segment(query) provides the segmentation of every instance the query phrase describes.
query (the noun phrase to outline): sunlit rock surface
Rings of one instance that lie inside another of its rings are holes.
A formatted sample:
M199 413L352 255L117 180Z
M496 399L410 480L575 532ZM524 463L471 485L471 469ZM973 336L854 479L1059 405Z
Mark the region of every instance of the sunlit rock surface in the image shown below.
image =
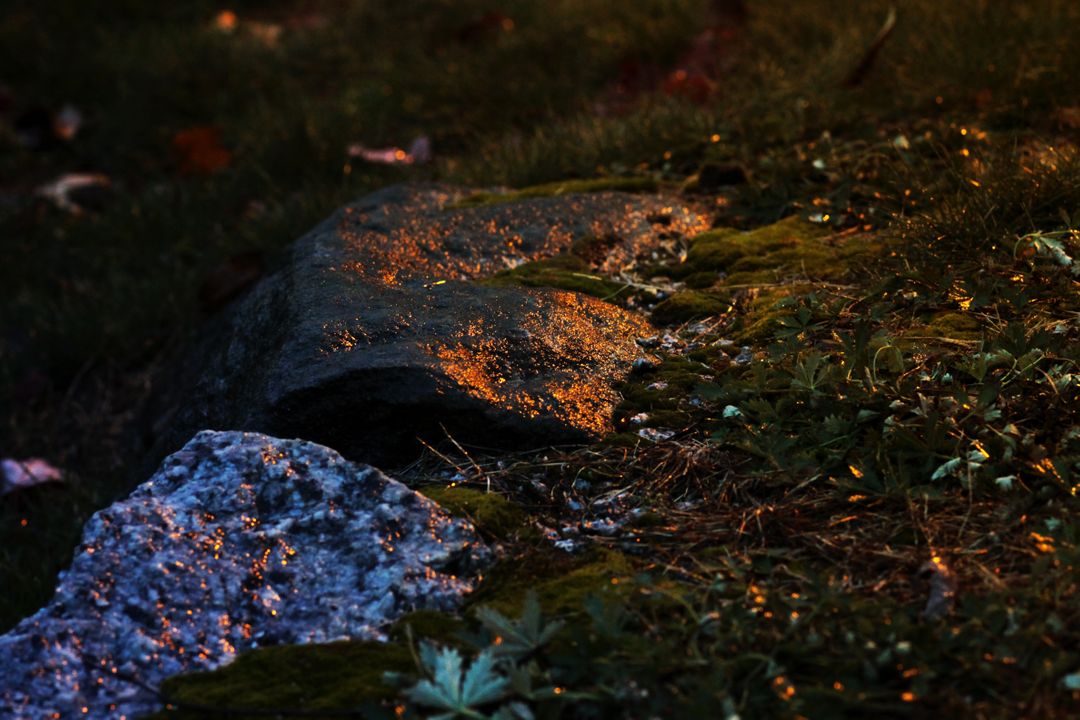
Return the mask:
M238 652L257 646L330 641L339 638L377 638L387 624L411 609L451 609L471 587L471 577L490 557L470 524L450 517L431 501L368 466L351 463L324 446L256 434L205 431L167 459L156 474L124 500L96 514L85 527L83 541L49 605L0 638L0 718L132 718L155 707L154 697L130 679L154 686L176 672L212 668L228 662Z
M448 208L464 191L440 186L416 185L390 187L346 207L296 243L282 269L259 285L196 353L198 381L176 404L181 410L167 422L184 433L199 427L224 426L306 438L330 445L348 455L382 463L408 459L418 448L417 437L438 442L448 432L458 440L495 448L528 447L590 439L606 431L617 396L613 389L638 353L633 338L647 331L641 319L613 305L565 291L481 286L468 281L523 262L564 251L577 239L604 237L596 268L616 269L672 232L693 232L705 223L699 215L656 198L608 192L543 198L465 209Z
M668 198L612 192L601 192L533 198L487 206L454 209L453 204L469 192L450 186L412 184L394 186L378 191L341 210L298 243L299 254L336 259L335 265L360 277L393 285L442 279L465 279L486 276L524 262L566 251L576 239L606 238L604 256L596 258L596 271L613 272L657 246L662 238L672 233L691 235L709 228L706 217Z

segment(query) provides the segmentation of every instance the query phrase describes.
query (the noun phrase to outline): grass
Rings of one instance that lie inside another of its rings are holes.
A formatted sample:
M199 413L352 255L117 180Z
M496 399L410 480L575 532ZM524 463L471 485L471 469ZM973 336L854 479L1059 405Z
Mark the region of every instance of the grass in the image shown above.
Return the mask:
M1071 48L1080 6L1060 0L901 3L895 29L857 86L844 85L887 15L888 2L754 2L715 101L703 104L647 92L628 113L603 108L606 89L625 62L669 63L705 21L704 2L550 3L507 3L496 18L483 3L431 3L399 9L371 2L307 5L333 22L285 32L270 46L243 24L296 18L289 4L236 6L241 25L230 35L208 28L218 6L202 3L154 13L126 2L107 4L85 34L85 9L72 4L46 16L22 4L0 22L0 53L19 102L76 103L88 117L77 141L45 153L21 149L10 130L0 134L7 199L0 207L5 252L1 390L8 403L0 443L5 455L45 455L72 469L73 482L6 497L0 506L0 571L11 588L0 622L9 625L44 602L87 514L130 487L140 440L130 429L160 366L201 318L196 292L209 270L242 251L272 255L336 205L370 188L401 179L429 178L530 189L637 183L684 189L684 198L714 207L717 229L686 243L685 263L662 257L608 293L609 278L586 277L573 257L527 267L496 282L588 285L583 289L642 307L656 300L636 293L661 277L686 283L652 318L679 339L624 387L615 436L587 448L512 457L462 459L472 490L491 487L523 509L526 519L468 493L446 494L457 511L491 521L511 567L547 567L537 530L603 518L593 504L615 498L636 509L616 536L592 535L587 545L619 559L619 592L541 604L568 624L552 641L494 670L562 693L512 692L542 717L652 716L833 717L865 716L1070 717L1080 708L1076 514L1080 464L1077 269L1080 189L1078 56ZM32 200L27 191L56 173L75 169L107 171L117 188L103 212L72 218ZM432 135L438 160L432 167L388 168L346 162L348 143L405 145L419 132ZM171 144L176 131L217 127L233 159L210 175L183 173ZM709 188L698 171L716 165L741 168L747 181ZM494 642L483 621L467 617L468 628L474 655ZM404 474L428 483L443 461L430 457ZM480 591L477 599L513 616L516 600ZM639 437L642 428L675 432L661 443ZM407 717L424 710L398 696Z

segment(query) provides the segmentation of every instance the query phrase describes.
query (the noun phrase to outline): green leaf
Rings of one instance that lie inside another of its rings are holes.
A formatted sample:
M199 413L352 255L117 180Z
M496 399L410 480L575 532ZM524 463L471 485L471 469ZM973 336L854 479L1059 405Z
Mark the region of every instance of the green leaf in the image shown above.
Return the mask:
M462 677L463 658L455 648L442 648L436 651L422 645L421 650L421 660L431 678L422 680L405 691L408 698L418 704L449 711L447 718L459 717L479 718L484 716L475 708L501 699L505 696L508 680L498 673L493 655L489 650L484 650L475 659Z
M531 591L526 595L522 617L518 622L506 617L494 609L483 607L477 610L477 617L486 628L500 638L499 644L493 647L493 652L500 656L508 656L520 659L529 656L552 640L565 624L558 621L546 624L543 622L539 602L535 592Z

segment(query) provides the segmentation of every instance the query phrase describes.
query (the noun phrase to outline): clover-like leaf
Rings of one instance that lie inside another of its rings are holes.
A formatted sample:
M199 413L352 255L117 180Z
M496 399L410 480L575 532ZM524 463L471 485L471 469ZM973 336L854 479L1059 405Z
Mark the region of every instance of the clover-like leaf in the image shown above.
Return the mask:
M482 607L477 612L477 617L484 626L499 638L499 643L493 647L494 654L519 658L527 657L552 640L565 624L559 621L544 624L542 619L539 601L535 593L531 590L526 596L521 620L516 621L508 618L492 608Z
M436 651L422 649L422 661L431 678L422 680L405 692L412 702L450 712L437 717L448 719L457 717L476 718L486 717L477 708L502 699L506 693L508 680L498 672L491 650L483 650L462 674L463 658L459 652L452 648L442 648Z

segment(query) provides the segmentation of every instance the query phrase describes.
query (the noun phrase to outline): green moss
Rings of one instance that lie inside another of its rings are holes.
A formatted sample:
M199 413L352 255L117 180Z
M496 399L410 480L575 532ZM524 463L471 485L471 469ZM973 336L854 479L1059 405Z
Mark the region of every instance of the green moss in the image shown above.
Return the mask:
M468 518L483 533L497 539L506 539L524 526L525 514L522 509L497 493L487 493L458 486L450 487L430 486L421 488L420 492L443 507L451 514Z
M515 616L519 613L525 597L530 590L535 591L546 615L570 615L582 613L586 598L601 591L618 587L621 582L633 574L633 568L627 558L620 553L602 548L594 548L577 557L547 546L528 551L524 556L503 561L494 566L467 602L470 607L488 606L508 615Z
M910 335L928 338L936 338L948 340L978 340L982 338L983 328L978 318L968 313L951 311L944 311L935 314L927 320L924 325L913 328L909 333Z
M485 285L504 286L549 287L582 293L606 300L619 300L630 294L631 289L622 283L614 282L591 273L591 268L585 260L575 255L560 255L551 258L525 263L515 268L501 272L477 282Z
M757 285L776 282L792 276L837 280L847 276L856 264L869 258L879 248L862 236L839 238L823 226L811 224L797 217L792 217L746 233L724 228L710 231L697 236L691 242L686 262L673 270L673 276L690 279L700 286L707 272L722 272L726 274L723 284L729 287L739 285Z
M702 272L695 272L685 277L684 282L687 287L691 289L706 289L711 287L719 281L720 277L716 271L704 271Z
M709 367L701 362L677 357L665 359L659 366L649 373L637 376L621 388L625 406L646 410L656 407L673 408L677 406L678 401L700 383L702 374L711 372ZM710 351L709 358L714 362L720 351L715 349Z
M629 432L621 432L608 435L595 445L600 448L634 448L640 444L642 440L637 434Z
M604 191L641 192L656 192L659 188L659 183L651 178L634 178L612 177L591 179L559 181L532 186L504 193L478 192L468 196L449 206L450 209L466 208L493 205L518 201L523 199L571 194L580 194Z
M215 671L184 674L167 679L162 686L162 692L169 699L206 707L263 710L259 713L230 713L229 717L245 717L271 710L301 709L311 711L351 708L393 698L397 692L382 680L384 671L407 672L414 670L413 657L404 644L369 642L339 642L327 644L272 647L243 654L233 663ZM181 718L186 719L205 718L206 712L199 710L160 712L150 717L157 720Z
M728 309L729 303L725 298L715 295L693 290L689 290L677 293L658 304L652 313L651 320L656 326L674 325L722 313Z
M459 636L465 625L464 621L459 617L448 613L426 610L419 610L402 616L391 628L388 633L391 642L407 643L410 633L414 639L422 638L441 644L456 645L460 644Z
M748 304L746 311L739 319L732 332L732 339L739 344L755 344L772 338L778 326L778 322L781 318L794 315L794 308L782 305L781 301L792 296L808 294L815 289L815 285L803 283L770 288L762 292Z

